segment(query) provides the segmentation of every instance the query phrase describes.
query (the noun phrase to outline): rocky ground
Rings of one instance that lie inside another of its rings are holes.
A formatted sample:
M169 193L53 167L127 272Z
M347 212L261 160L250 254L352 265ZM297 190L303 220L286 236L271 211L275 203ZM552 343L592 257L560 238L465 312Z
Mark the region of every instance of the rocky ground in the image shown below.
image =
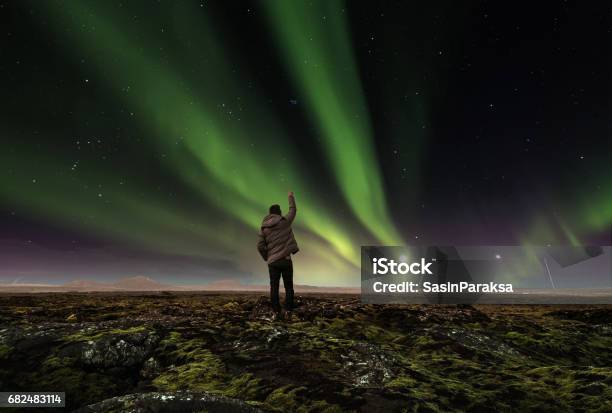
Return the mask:
M346 412L529 411L535 412L612 411L612 306L402 306L362 305L355 295L311 295L298 297L299 308L282 320L272 320L268 299L258 294L160 293L144 294L67 294L0 295L0 391L66 391L67 411L94 412L122 411L163 412Z

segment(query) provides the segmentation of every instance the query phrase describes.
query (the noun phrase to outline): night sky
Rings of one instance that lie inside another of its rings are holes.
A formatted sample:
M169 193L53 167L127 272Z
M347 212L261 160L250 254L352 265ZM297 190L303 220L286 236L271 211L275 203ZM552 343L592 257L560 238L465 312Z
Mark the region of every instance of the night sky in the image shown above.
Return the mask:
M0 89L2 93L0 167L0 282L63 282L75 279L111 280L142 274L163 282L192 284L230 278L259 283L267 280L267 268L255 249L256 233L269 205L278 202L286 213L286 191L295 190L298 209L294 232L302 250L295 258L297 284L358 286L360 245L553 245L610 244L612 214L612 4L608 2L402 2L278 1L0 1Z

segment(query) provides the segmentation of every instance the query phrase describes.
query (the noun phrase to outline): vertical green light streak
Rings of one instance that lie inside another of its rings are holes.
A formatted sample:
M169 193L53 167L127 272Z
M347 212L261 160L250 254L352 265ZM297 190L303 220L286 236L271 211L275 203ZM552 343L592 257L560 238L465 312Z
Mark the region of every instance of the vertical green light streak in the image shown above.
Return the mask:
M344 196L359 219L381 242L388 244L400 244L401 240L389 217L384 194L383 183L376 161L375 150L371 140L372 131L348 37L344 11L341 7L342 2L317 0L312 2L273 0L265 2L272 26L284 53L291 73L302 94L306 97L311 116L319 126L326 152Z

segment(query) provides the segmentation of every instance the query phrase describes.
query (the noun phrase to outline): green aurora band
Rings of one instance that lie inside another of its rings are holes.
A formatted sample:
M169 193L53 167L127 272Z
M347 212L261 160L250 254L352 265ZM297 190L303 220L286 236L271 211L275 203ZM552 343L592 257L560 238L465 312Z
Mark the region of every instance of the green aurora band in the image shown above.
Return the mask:
M383 181L377 164L368 112L348 35L346 18L343 2L319 0L307 3L278 0L264 2L269 12L270 21L286 57L287 66L302 93L307 99L313 120L318 124L326 151L340 187L352 209L363 224L385 245L403 244L390 219L386 205Z

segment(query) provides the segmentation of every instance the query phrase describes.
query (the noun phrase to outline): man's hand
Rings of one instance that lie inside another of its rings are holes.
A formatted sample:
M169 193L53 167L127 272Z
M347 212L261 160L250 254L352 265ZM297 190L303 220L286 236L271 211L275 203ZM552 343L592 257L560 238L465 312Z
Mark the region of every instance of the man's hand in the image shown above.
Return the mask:
M294 193L293 191L288 191L288 195L289 211L288 213L285 217L289 223L292 223L295 217L296 213L296 209Z

